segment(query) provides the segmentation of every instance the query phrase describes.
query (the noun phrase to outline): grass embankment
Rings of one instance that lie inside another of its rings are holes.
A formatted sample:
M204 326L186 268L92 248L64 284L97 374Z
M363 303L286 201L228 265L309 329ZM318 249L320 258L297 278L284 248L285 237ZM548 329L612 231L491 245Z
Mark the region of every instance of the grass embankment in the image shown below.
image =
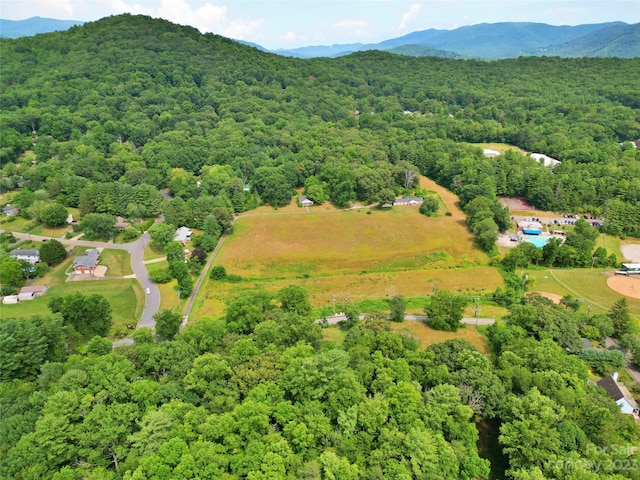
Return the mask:
M466 227L464 213L459 209L455 195L422 176L420 187L436 193L450 214L432 218L421 215L416 207L396 207L384 210L363 208L342 211L322 205L306 210L290 205L277 211L263 207L239 219L214 263L225 266L227 273L244 277L240 283L206 281L194 305L194 316L212 316L221 314L228 297L241 291L263 288L274 292L290 284L298 284L307 290L314 307L379 299L399 294L409 298L430 295L434 288L469 294L490 292L504 283L497 269L487 266L488 256L474 245L472 236Z
M67 282L66 272L72 264L74 256L82 254L86 249L77 249L62 263L54 267L41 278L34 280L33 285L47 285L49 288L44 296L35 298L34 300L21 302L15 305L0 305L0 319L15 318L22 318L34 315L46 315L50 313L47 304L51 298L78 292L84 295L100 294L106 298L112 308L112 332L121 331L125 325L135 324L142 312L144 301L144 294L137 280L132 278L128 279L105 279ZM107 271L107 276L119 276L131 273L129 254L121 251L105 249L101 255L101 264L109 267Z

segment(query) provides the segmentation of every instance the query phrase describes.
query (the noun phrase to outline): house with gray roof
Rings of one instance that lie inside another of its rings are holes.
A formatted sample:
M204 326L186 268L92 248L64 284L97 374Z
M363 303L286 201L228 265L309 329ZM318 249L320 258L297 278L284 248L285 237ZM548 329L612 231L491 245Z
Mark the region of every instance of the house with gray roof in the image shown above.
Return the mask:
M99 256L99 252L96 248L92 250L88 250L83 256L75 257L73 263L73 268L76 273L84 274L89 273L93 274L100 260Z
M17 249L12 251L9 255L13 258L17 260L24 260L32 264L36 264L36 263L40 262L40 254L38 250L26 249Z
M627 414L636 414L640 413L637 403L625 385L617 381L618 379L618 372L613 372L615 373L606 377L595 383L600 387L604 388L607 393L616 403L620 408L621 412Z
M18 215L20 211L16 208L9 204L4 206L2 210L5 215L9 217Z

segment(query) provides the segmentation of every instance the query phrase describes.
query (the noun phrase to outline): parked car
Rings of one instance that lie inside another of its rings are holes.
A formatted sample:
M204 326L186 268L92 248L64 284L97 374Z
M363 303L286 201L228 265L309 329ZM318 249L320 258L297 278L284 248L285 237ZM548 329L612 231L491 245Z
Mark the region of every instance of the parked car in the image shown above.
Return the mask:
M150 294L150 288L146 288L146 294Z

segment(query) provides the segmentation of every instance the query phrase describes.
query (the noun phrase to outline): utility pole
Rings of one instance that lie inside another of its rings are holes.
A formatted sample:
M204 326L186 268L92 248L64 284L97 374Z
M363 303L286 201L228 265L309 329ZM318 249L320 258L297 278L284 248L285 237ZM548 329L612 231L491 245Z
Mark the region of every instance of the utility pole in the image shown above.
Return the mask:
M478 302L480 298L477 294L474 298L475 302L475 309L476 327L478 324L478 318L480 310Z

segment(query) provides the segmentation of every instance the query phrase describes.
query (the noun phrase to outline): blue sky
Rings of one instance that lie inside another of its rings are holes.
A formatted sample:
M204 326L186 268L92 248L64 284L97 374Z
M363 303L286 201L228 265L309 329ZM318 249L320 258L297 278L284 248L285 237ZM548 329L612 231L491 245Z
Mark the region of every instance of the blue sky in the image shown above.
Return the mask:
M451 29L466 25L507 21L548 23L554 25L572 25L613 21L640 22L640 0L421 0L413 1L391 0L131 0L2 0L0 4L0 18L18 20L36 16L51 18L90 21L107 16L126 12L164 18L178 24L194 26L203 32L211 32L238 39L254 42L268 48L288 48L311 45L329 45L337 43L371 43L430 28Z

